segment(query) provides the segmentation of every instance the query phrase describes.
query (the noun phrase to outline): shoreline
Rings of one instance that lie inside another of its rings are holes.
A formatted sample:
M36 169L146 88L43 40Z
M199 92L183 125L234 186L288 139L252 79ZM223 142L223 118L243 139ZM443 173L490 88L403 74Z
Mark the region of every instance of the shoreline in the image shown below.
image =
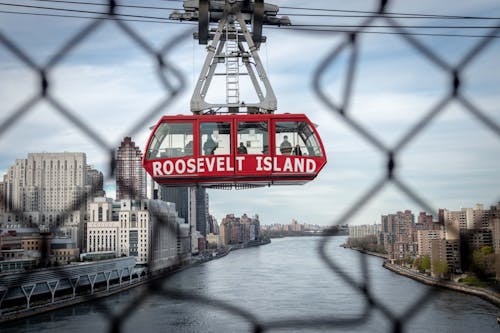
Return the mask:
M97 290L91 295L81 295L74 298L64 298L59 300L54 303L37 305L26 309L3 313L0 308L0 324L16 321L49 312L83 303L95 301L107 297L138 287L156 279L165 278L192 267L203 264L207 262L225 257L231 252L237 250L269 244L272 240L265 241L231 247L217 255L193 260L189 263L178 267L152 272L149 276L139 277L135 278L130 284L118 286L108 291L104 290Z
M382 267L402 276L412 279L416 281L430 286L443 288L479 297L500 308L500 294L490 290L482 288L470 286L462 283L434 278L422 273L416 272L410 269L399 266L400 265L391 264L386 260L383 261ZM378 257L383 259L387 259L387 255L363 250L361 249L345 247L346 248L357 251L361 253Z
M397 265L391 264L385 261L382 266L387 269L399 275L407 277L427 285L448 289L479 297L500 308L500 294L487 289L467 285L462 283L434 278Z

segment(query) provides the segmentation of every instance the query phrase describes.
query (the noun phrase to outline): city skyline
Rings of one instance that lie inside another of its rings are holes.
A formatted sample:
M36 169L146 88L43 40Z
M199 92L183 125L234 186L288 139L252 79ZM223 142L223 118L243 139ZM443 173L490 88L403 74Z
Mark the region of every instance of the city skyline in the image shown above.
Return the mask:
M327 151L328 164L315 181L300 187L275 187L231 192L210 190L211 212L219 221L230 210L236 214L257 212L265 223L287 223L293 218L308 223L326 225L337 221L365 191L384 174L386 159L323 105L311 89L312 76L320 61L344 39L340 35L310 34L263 28L268 42L261 47L261 54L278 99L278 112L306 113L318 127ZM105 139L110 146L117 147L124 136L131 136L143 152L150 127L157 121L153 116L137 134L127 132L165 97L164 89L156 77L154 62L111 22L107 22L73 50L49 73L50 91L59 100ZM471 207L480 201L488 205L498 201L499 173L498 137L458 104L453 102L397 157L397 173L435 209L448 206ZM358 73L351 114L390 146L400 139L411 126L446 94L449 87L448 76L398 36L367 34L362 36ZM22 158L29 152L56 151L85 151L89 162L108 176L109 154L43 101L2 134L0 141L0 173L4 173L15 158ZM0 31L18 43L20 47L42 65L67 40L86 24L83 20L1 14ZM497 42L485 49L479 58L474 59L464 76L464 92L498 124L498 68L495 64L499 46ZM0 54L1 65L0 96L3 101L0 122L35 92L36 77L3 47ZM192 87L205 55L204 48L189 38L179 44L168 57L185 76L187 86L170 107L157 114L188 114ZM424 1L417 4L396 3L389 9L394 12L427 12L455 15L499 16L500 8L495 1L439 3ZM392 186L388 186L351 219L345 222L356 224L370 223L377 220L381 210L391 211L403 206L419 212L421 208ZM417 37L415 37L448 63L456 65L479 40L472 38ZM194 27L182 25L158 25L129 22L147 42L157 47L173 36ZM345 56L338 63L329 67L324 84L336 96L341 90ZM374 10L370 4L349 4L318 1L318 6L357 10ZM105 191L114 198L113 178L105 177ZM352 18L341 23L359 23L360 19ZM489 30L475 29L474 34L482 34ZM470 30L455 29L457 33L470 33ZM273 3L286 6L289 2L275 1ZM290 18L299 24L305 18ZM435 23L430 20L417 21L422 24Z

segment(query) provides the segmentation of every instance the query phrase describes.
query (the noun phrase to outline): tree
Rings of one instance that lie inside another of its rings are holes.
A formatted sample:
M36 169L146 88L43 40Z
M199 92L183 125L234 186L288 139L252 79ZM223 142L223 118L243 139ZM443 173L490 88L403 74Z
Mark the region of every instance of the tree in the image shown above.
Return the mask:
M420 272L425 272L431 268L431 263L429 255L424 255L421 259L420 267L418 268Z
M448 273L449 269L448 264L446 261L437 260L433 260L432 263L432 270L433 272L441 277Z
M486 246L478 250L474 250L472 256L472 261L471 270L481 279L487 278L495 275L495 255L492 246Z
M418 257L414 260L413 265L413 267L418 270L420 271L420 268L422 263L422 259L419 257Z

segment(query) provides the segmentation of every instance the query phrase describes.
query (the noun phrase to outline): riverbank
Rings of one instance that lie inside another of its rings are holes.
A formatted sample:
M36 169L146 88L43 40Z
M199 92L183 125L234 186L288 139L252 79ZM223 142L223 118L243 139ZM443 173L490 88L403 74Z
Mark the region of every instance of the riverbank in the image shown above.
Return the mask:
M269 244L272 241L268 239L262 241L235 245L218 252L214 255L209 255L192 258L190 262L182 265L171 266L161 271L156 271L148 274L135 277L128 282L114 286L108 289L104 288L100 289L96 288L93 294L78 295L72 298L64 297L56 300L52 303L46 303L30 306L32 307L15 310L0 309L0 324L14 321L64 308L73 306L77 304L98 300L110 296L115 295L128 290L145 284L153 280L167 277L192 267L198 265L227 256L230 252L241 249Z
M413 270L389 263L385 260L383 267L393 272L428 285L433 286L450 289L456 291L473 295L480 297L499 307L500 307L500 294L491 290L466 285L462 283L434 278L422 273L417 272Z
M500 293L498 293L488 289L470 286L462 283L434 278L422 273L394 264L390 264L387 260L387 255L379 253L367 251L361 249L342 246L346 248L357 251L361 253L386 259L382 265L385 268L395 273L428 285L444 288L480 297L486 300L500 308Z
M357 251L361 253L369 255L374 256L381 258L386 259L389 257L387 256L389 255L376 252L368 251L361 249L357 248L347 247L345 245L342 247Z

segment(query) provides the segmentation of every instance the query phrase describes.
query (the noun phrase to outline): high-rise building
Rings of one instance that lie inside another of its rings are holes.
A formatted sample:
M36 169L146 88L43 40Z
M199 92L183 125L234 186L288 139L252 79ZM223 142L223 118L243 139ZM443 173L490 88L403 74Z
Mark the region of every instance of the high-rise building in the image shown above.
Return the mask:
M159 199L163 201L170 202L174 203L176 207L179 217L183 218L186 224L191 224L190 215L190 204L189 187L169 187L160 185L159 190Z
M91 166L87 164L87 178L86 185L89 185L91 188L93 193L92 197L105 197L104 184L103 180L104 180L103 174L102 172L95 169Z
M116 167L115 171L116 177L116 200L125 200L130 199L137 200L146 198L146 184L147 182L146 173L141 164L142 154L140 150L131 139L131 137L125 137L117 151L116 160Z
M7 206L6 195L6 179L7 175L4 175L3 177L3 181L0 182L0 215L3 215L6 211Z
M179 216L180 217L185 219L186 223L195 227L195 230L199 231L201 235L206 236L207 232L207 226L209 213L208 212L209 207L208 198L208 194L205 188L173 187L160 186L160 199L164 201L175 203Z
M79 248L83 245L82 225L86 209L92 197L87 172L91 169L87 166L85 153L63 152L65 153L29 153L27 159L17 159L14 165L9 166L7 174L4 178L4 193L6 213L4 217L5 222L12 225L24 226L36 224L43 231L50 230L64 233L69 236L76 242Z
M445 234L444 230L426 229L428 230L418 230L417 233L418 255L421 257L426 255L431 256L432 248L432 240L440 240L445 239Z
M200 232L203 237L206 237L207 231L206 227L208 218L208 207L209 209L208 200L208 194L205 188L195 188L196 194L195 193L196 217L196 230Z

